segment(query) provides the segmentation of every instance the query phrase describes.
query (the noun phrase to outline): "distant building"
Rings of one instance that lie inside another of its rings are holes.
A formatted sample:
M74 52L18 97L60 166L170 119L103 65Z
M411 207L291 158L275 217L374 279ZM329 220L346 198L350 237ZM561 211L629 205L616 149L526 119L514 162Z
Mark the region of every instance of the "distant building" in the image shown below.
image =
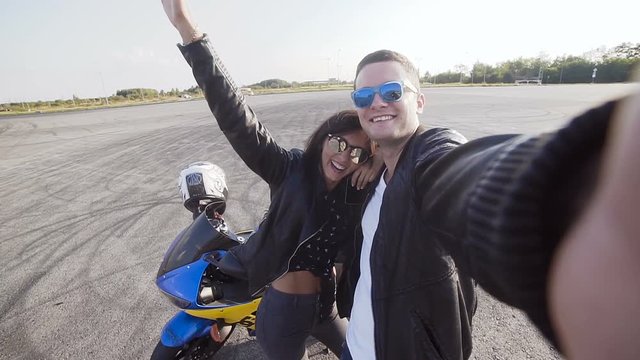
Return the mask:
M538 85L542 85L542 80L540 79L521 79L519 80L515 80L515 85L529 85L533 84Z
M242 94L250 96L250 95L254 95L254 94L253 90L249 87L242 87L244 88L240 88L240 90Z

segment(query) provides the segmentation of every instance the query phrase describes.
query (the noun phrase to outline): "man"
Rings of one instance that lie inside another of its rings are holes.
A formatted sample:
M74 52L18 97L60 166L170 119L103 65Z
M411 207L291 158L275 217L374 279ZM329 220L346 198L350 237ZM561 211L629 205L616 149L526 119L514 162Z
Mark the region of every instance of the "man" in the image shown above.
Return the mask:
M356 253L343 283L347 294L354 293L353 307L349 306L349 295L343 294L340 305L342 315L350 315L350 324L347 336L347 347L355 359L399 359L424 358L467 359L471 352L471 319L476 307L474 284L469 277L457 272L454 263L432 237L425 237L427 229L419 218L414 179L417 169L427 166L452 149L466 141L459 133L444 129L434 129L427 131L421 127L418 117L425 105L425 97L421 94L417 70L405 56L394 52L383 50L368 55L358 64L353 97L362 127L372 140L377 142L387 168L369 199L363 215L362 226L364 238Z
M483 138L467 143L461 135L449 129L424 129L417 118L425 106L425 96L419 92L418 72L407 58L393 51L381 50L365 56L358 66L352 98L365 132L378 143L386 168L367 202L362 221L363 239L355 245L354 261L346 265L338 296L341 316L351 315L343 359L468 359L471 353L471 321L476 303L472 277L498 299L524 310L539 329L553 344L558 340L550 321L547 299L547 278L553 254L558 244L578 215L592 191L606 132L616 103L608 103L575 119L565 128L554 133L537 136L500 135Z

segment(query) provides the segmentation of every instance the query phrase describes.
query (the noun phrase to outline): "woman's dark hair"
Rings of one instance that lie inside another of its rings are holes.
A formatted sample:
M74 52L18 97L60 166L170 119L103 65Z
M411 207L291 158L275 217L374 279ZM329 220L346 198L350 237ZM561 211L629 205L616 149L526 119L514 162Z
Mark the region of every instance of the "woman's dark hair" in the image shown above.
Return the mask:
M308 139L304 155L307 160L307 164L317 166L320 160L323 148L324 142L329 134L342 135L352 132L362 130L356 110L343 110L331 116L322 123L311 135Z

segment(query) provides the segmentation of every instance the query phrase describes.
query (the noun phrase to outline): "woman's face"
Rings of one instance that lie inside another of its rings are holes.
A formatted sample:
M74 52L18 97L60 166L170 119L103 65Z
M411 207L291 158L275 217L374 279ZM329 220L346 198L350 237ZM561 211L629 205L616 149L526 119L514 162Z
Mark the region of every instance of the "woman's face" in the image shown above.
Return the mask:
M353 148L361 148L370 153L370 140L362 130L357 130L348 133L340 134L330 134L334 137L332 145L330 144L331 136L327 136L323 144L321 163L326 184L328 189L331 190L344 178L349 175L359 167L362 163L356 164L351 158ZM339 139L346 142L346 147L340 152L336 150Z

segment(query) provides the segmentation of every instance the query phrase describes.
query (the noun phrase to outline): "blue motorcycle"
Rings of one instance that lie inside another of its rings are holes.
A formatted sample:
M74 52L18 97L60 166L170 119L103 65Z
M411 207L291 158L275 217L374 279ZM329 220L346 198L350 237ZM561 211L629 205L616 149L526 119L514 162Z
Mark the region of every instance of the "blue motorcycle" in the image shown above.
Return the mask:
M221 169L210 163L200 162L192 164L180 174L179 184L187 209L193 212L194 221L176 237L165 254L156 278L156 284L161 291L180 311L167 322L162 331L160 339L151 356L151 360L180 359L207 359L214 355L223 345L237 327L242 326L252 334L255 330L256 312L261 299L260 295L253 297L248 293L247 281L222 273L216 265L229 248L242 244L252 231L235 232L230 231L222 216L226 205L226 187L224 174Z

